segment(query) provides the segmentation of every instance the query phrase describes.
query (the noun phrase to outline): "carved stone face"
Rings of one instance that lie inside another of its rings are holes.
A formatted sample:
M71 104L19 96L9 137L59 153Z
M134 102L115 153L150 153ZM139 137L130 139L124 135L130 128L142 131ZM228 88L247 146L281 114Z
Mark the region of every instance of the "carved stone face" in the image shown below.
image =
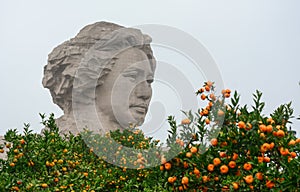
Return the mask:
M130 124L139 125L143 123L147 112L152 93L151 83L153 82L153 77L154 73L149 60L144 52L136 48L131 48L119 54L115 63L112 69L105 78L103 84L96 89L96 104L98 112L107 117L105 118L98 115L101 122L108 118L110 122L116 126L122 126L118 128L127 128Z
M93 24L86 26L73 38L56 47L49 55L48 62L44 69L43 86L49 89L54 102L64 111L64 115L57 119L56 122L62 134L67 134L70 132L74 134L81 132L86 128L96 133L104 133L108 131L127 128L130 124L141 125L144 121L152 94L151 85L156 64L150 44L151 38L137 29L131 28L126 28L112 23L102 22L98 22Z

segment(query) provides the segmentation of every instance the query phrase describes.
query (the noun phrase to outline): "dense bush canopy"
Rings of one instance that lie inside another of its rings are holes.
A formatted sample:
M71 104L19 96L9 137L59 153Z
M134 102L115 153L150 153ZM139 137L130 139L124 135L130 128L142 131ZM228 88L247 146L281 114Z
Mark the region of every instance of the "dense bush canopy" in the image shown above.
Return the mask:
M165 153L160 142L144 136L143 132L133 128L123 131L115 131L102 136L86 131L79 135L69 135L61 136L55 122L53 114L48 118L41 114L43 124L50 129L41 134L35 134L29 129L29 125L25 125L22 135L15 130L9 130L5 136L7 142L4 146L0 146L0 153L4 152L3 148L9 148L7 160L0 160L0 191L236 191L297 191L300 187L300 163L299 159L300 141L289 128L293 111L290 103L279 106L271 115L265 116L262 111L265 103L261 101L262 94L258 90L254 96L254 106L239 106L239 95L235 92L232 97L229 89L223 90L220 97L215 96L213 83L207 82L196 93L207 105L194 114L186 111L186 118L179 123L176 122L174 117L169 117L170 130L166 145L169 151ZM130 158L122 151L122 146L135 149ZM109 137L121 145L114 151L110 144ZM119 162L118 166L107 160L112 158ZM149 151L155 148L151 155L140 152ZM91 143L87 143L86 137L90 138ZM129 164L137 167L131 169ZM158 163L153 167L153 161ZM152 158L150 167L150 157Z

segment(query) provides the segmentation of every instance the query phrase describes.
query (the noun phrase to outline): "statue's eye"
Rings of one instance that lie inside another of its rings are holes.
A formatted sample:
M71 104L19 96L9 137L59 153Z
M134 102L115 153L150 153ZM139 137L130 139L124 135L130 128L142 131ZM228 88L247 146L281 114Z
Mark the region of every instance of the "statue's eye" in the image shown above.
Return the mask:
M153 83L154 79L152 76L149 76L147 79L147 83L149 84Z
M129 77L131 81L135 81L137 77L138 73L137 71L130 71L123 73L124 78L125 77Z

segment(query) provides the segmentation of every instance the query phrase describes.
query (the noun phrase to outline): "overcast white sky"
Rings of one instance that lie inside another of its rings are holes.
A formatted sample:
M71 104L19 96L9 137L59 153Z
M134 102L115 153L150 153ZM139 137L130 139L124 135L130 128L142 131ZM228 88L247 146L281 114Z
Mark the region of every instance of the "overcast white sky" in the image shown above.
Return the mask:
M181 1L173 0L157 0L145 1L139 0L117 1L104 1L94 0L90 1L58 0L12 0L10 1L1 1L0 6L0 96L0 134L11 128L22 130L23 123L30 123L37 132L41 129L40 120L38 113L49 113L53 112L59 117L62 113L59 108L53 104L48 90L44 89L41 84L44 66L47 62L47 56L54 47L76 35L83 26L99 21L107 21L126 26L132 26L144 24L158 24L171 26L187 32L199 41L208 49L218 65L226 88L240 91L242 104L251 104L253 92L257 89L261 90L264 94L263 98L266 102L266 113L270 112L281 104L292 101L296 117L300 115L300 88L299 84L300 60L300 0L243 0L210 1L190 0ZM300 134L300 123L296 120L292 128ZM190 74L196 77L198 74Z

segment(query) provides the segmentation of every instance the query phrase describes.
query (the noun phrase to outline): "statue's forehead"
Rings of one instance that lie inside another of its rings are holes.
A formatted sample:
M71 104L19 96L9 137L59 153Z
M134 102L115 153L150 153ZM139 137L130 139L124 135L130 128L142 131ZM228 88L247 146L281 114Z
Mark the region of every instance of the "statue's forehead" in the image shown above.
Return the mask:
M142 61L144 60L148 60L148 58L144 51L141 50L137 48L131 47L133 48L129 48L125 50L124 50L117 55L117 58L122 59L126 59L131 61L134 60Z

